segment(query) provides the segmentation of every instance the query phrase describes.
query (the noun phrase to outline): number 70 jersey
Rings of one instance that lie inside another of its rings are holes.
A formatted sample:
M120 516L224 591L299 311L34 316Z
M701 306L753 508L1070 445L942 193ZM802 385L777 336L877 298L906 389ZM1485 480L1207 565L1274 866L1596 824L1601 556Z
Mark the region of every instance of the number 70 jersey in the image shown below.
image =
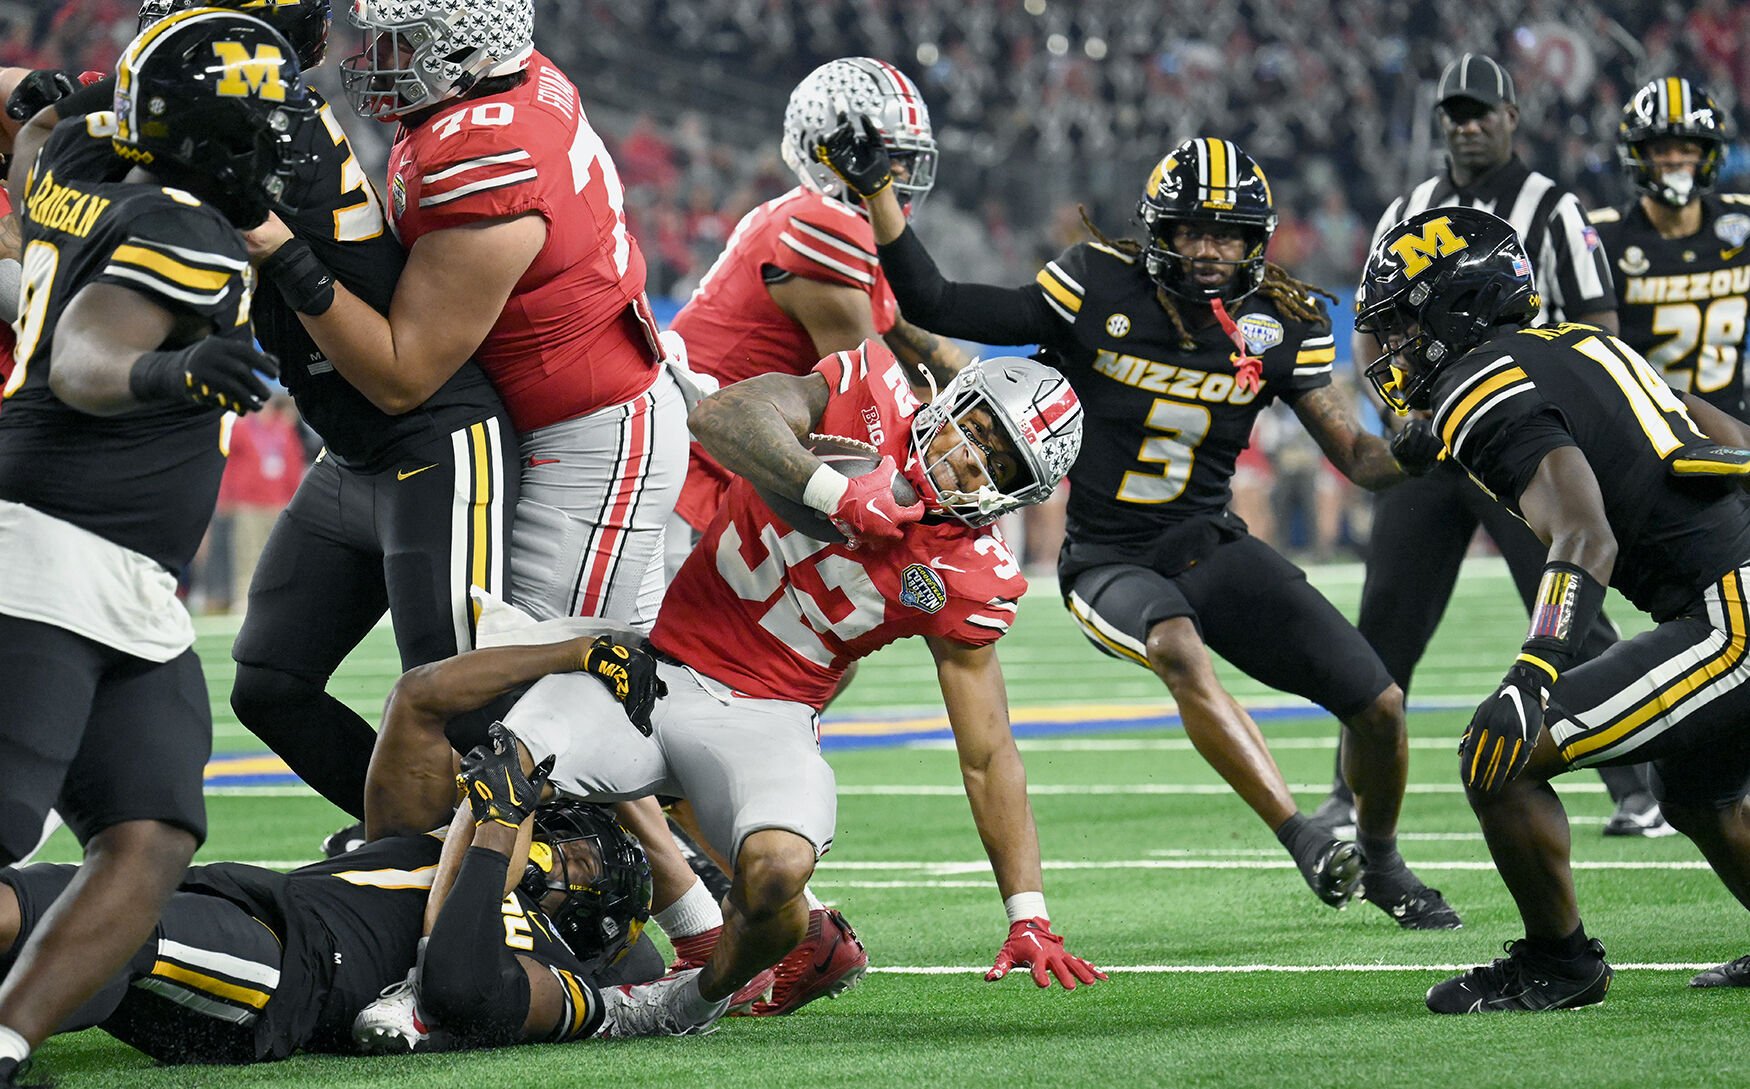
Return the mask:
M972 529L956 521L911 524L898 544L852 548L811 538L776 516L746 480L738 478L668 591L652 634L653 647L750 697L787 700L822 707L851 663L898 639L916 635L938 637L977 647L991 643L1008 631L1027 583L996 527ZM918 407L895 357L882 345L868 340L859 349L824 358L813 371L827 381L832 394L815 431L870 442L909 473L911 419Z

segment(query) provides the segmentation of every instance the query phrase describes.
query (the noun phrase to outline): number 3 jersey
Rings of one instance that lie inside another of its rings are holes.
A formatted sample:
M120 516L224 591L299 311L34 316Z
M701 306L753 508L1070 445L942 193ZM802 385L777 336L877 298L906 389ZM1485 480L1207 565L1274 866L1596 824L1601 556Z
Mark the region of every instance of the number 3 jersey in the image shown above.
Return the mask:
M1596 210L1589 215L1616 267L1617 309L1622 339L1647 359L1675 389L1692 393L1737 418L1750 419L1746 405L1742 356L1750 305L1750 194L1702 195L1702 223L1696 234L1682 238L1663 238L1651 223L1638 200L1622 208Z
M1750 503L1732 477L1672 477L1666 462L1683 445L1706 442L1678 399L1643 358L1618 339L1590 326L1566 324L1524 330L1486 342L1446 368L1433 385L1434 425L1454 458L1492 495L1518 515L1518 499L1548 453L1562 446L1578 446L1596 477L1620 551L1610 583L1654 619L1667 620L1692 603L1698 592L1750 558Z
M1007 632L1027 583L995 526L972 530L956 520L911 524L898 544L851 548L810 538L777 517L746 480L738 478L670 587L650 639L655 649L750 697L800 702L819 709L833 693L848 664L896 640L915 635L939 637L974 646L990 644ZM828 382L831 396L814 431L870 442L910 474L917 470L911 455L910 422L918 407L897 360L886 348L872 341L820 361L814 371Z

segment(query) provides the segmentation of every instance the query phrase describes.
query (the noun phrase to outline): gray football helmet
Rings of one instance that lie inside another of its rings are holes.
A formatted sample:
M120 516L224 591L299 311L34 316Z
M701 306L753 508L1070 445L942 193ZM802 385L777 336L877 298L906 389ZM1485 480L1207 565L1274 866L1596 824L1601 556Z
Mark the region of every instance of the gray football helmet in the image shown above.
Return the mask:
M894 190L901 201L916 208L934 185L938 153L925 103L916 84L894 66L872 58L856 57L832 60L811 72L792 92L783 118L782 158L806 188L856 205L838 174L811 156L813 144L839 127L841 110L854 122L865 116L880 134L889 155L908 165L910 177L894 180Z

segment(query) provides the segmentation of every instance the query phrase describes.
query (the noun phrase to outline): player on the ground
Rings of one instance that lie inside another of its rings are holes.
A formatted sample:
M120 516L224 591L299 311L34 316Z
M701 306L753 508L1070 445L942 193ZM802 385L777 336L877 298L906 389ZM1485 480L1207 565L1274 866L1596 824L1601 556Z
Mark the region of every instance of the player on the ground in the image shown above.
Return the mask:
M45 813L54 806L86 847L86 865L21 949L0 991L0 1083L10 1082L30 1051L105 983L144 940L206 830L201 776L212 743L209 704L189 617L175 597L175 574L192 557L212 512L223 467L226 412L250 412L266 400L275 362L252 346L248 307L254 283L237 229L258 224L290 183L293 135L313 121L291 47L266 24L237 14L202 10L169 20L133 41L117 65L116 113L67 122L32 159L21 189L25 214L24 288L17 352L0 424L0 627L0 864L16 860L35 847ZM117 153L135 163L120 181L85 179L77 161L88 131L108 132Z
M1146 245L1099 241L1075 245L1040 271L1034 284L1014 289L946 282L898 210L883 149L848 123L815 149L869 205L884 267L907 315L933 331L995 343L1039 343L1062 367L1088 407L1090 445L1072 472L1067 540L1058 561L1065 604L1097 649L1153 670L1173 693L1187 734L1204 757L1274 831L1317 896L1336 907L1347 903L1365 878L1366 897L1409 929L1458 927L1458 915L1408 869L1396 847L1396 825L1405 785L1407 746L1401 693L1357 632L1294 566L1252 536L1228 508L1230 478L1259 411L1277 396L1288 402L1337 467L1362 486L1381 489L1404 478L1385 442L1365 434L1329 379L1335 350L1316 292L1264 258L1277 217L1263 171L1230 140L1188 139L1162 159L1148 180L1138 211L1150 232ZM1210 648L1269 686L1313 699L1343 721L1343 767L1361 787L1360 850L1314 826L1301 814L1254 721L1216 681ZM1426 430L1410 429L1401 443L1427 442Z
M1528 637L1500 686L1478 707L1459 746L1460 772L1492 855L1525 924L1525 938L1511 943L1506 957L1437 985L1426 996L1430 1010L1446 1013L1577 1008L1603 1002L1613 974L1601 945L1581 924L1570 868L1567 816L1548 780L1573 768L1651 760L1667 820L1692 838L1730 891L1750 908L1750 827L1744 802L1750 771L1750 589L1750 505L1738 483L1750 466L1747 445L1750 429L1691 394L1679 396L1626 343L1590 325L1531 326L1541 303L1525 252L1510 224L1476 208L1435 208L1413 216L1382 234L1363 277L1358 323L1385 347L1367 372L1383 398L1399 411L1428 410L1451 457L1538 534L1549 550ZM1656 627L1589 661L1580 661L1579 647L1609 584L1656 620Z
M811 913L801 890L835 834L836 796L832 771L820 756L815 717L849 662L907 635L923 635L932 649L976 824L986 845L1012 926L988 979L1027 964L1038 985L1091 983L1101 974L1065 949L1050 927L1024 770L1009 727L995 643L1010 626L1026 582L993 523L1001 513L1049 496L1075 457L1081 434L1081 407L1067 382L1050 367L1015 358L970 365L931 404L919 406L893 353L873 342L823 360L809 376L766 374L727 388L699 404L690 421L711 454L741 478L677 577L650 639L667 696L627 721L599 687L562 674L536 683L504 721L524 747L523 770L552 756L551 782L562 794L601 800L665 793L691 800L708 841L736 870L722 937L704 968L666 977L655 1016L673 1033L699 1031L721 1016L735 991L825 923L825 913ZM384 735L372 786L420 812L445 806L441 734ZM867 444L879 466L852 480L825 464L802 441L812 433ZM776 514L757 489L830 516L847 540L835 543L807 535ZM851 985L862 970L847 932L824 944L833 977L823 994ZM894 488L923 497L905 506ZM467 837L452 828L452 853Z
M1623 108L1617 143L1618 158L1635 191L1635 198L1619 208L1597 210L1590 217L1616 264L1617 309L1623 340L1646 358L1676 390L1691 392L1738 419L1747 419L1742 361L1750 294L1750 195L1713 193L1726 152L1729 118L1705 90L1685 78L1654 78L1639 89Z

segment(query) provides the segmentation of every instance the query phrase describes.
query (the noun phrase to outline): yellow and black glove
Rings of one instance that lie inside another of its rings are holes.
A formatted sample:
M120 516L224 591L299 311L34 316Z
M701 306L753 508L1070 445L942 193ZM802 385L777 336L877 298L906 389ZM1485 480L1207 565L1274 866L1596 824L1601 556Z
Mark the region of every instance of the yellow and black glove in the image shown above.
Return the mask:
M488 728L487 741L477 746L462 758L457 783L473 811L476 827L490 822L518 828L540 803L542 793L555 762L555 756L550 755L526 774L521 767L521 756L517 737L500 722L495 722Z
M618 643L610 635L597 637L584 654L581 665L583 670L595 676L623 706L632 724L647 738L652 732L651 716L657 700L667 696L666 684L657 673L657 661L646 651Z
M879 132L867 116L859 116L860 128L846 113L840 112L838 127L818 140L811 149L814 158L835 172L854 194L865 201L870 200L892 184L891 159Z

